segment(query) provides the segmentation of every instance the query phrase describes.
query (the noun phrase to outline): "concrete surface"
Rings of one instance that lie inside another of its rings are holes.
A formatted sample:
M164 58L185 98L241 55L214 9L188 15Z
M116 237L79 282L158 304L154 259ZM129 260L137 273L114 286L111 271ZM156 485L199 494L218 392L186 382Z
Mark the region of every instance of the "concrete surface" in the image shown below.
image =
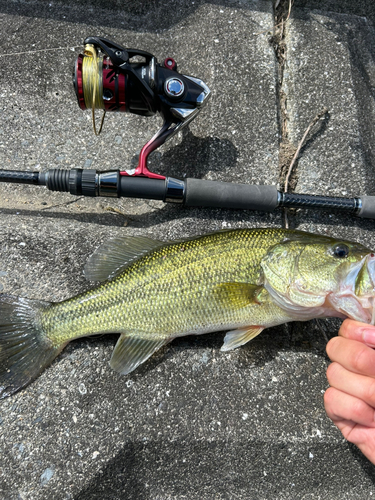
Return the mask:
M374 96L375 66L374 62L375 46L375 27L368 18L339 13L297 8L293 12L286 39L289 57L284 72L283 89L287 95L288 129L289 137L293 144L297 145L308 125L316 114L325 106L330 112L314 129L302 151L298 164L298 180L296 191L314 194L330 194L334 196L352 197L375 192L375 105ZM325 215L300 211L293 222L300 229L325 232L363 241L369 246L373 245L373 221L365 221L347 216L333 214Z
M325 415L322 398L326 385L325 338L315 322L272 328L244 347L227 354L221 353L222 333L176 340L128 377L117 376L107 365L117 336L84 339L71 343L52 365L27 389L0 403L0 497L7 500L90 499L367 499L374 495L374 467L352 446L347 444ZM4 69L0 74L0 162L3 169L42 169L60 166L105 169L131 164L140 148L160 124L160 119L108 114L100 138L92 134L90 115L79 110L71 84L71 69L84 37L92 34L106 36L124 44L153 52L159 60L172 55L185 73L200 77L212 88L212 100L187 130L152 156L151 167L161 173L241 182L278 183L279 115L277 105L277 63L266 32L273 24L272 4L268 1L122 2L13 2L0 0L1 39L0 54ZM300 173L297 191L339 195L374 194L373 105L375 79L373 25L363 12L332 12L333 0L318 12L296 5L287 32L287 64L283 87L288 99L290 139L296 144L312 117L326 104L331 115L305 146L298 167ZM179 238L228 227L281 226L281 215L210 210L189 210L152 201L89 199L77 199L31 186L0 185L0 291L28 297L57 301L86 289L82 268L90 253L109 236L139 234L164 239ZM374 246L373 222L335 215L300 212L291 221L294 227L349 237ZM337 332L338 322L328 321L322 324L328 338Z

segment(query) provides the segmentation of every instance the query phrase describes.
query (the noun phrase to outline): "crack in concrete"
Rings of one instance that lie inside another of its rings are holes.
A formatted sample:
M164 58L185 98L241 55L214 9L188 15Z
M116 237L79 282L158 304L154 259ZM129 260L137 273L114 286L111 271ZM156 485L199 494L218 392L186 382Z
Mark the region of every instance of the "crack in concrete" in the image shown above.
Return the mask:
M280 141L279 148L279 161L278 165L279 171L279 184L281 189L284 190L285 181L289 166L297 149L295 145L290 141L288 129L287 96L283 89L283 83L284 71L287 58L287 45L286 41L287 25L291 9L291 0L274 0L274 26L273 35L269 40L274 49L276 59L278 64L276 92L277 92L278 112ZM297 183L297 177L294 173L289 181L289 187L292 191Z

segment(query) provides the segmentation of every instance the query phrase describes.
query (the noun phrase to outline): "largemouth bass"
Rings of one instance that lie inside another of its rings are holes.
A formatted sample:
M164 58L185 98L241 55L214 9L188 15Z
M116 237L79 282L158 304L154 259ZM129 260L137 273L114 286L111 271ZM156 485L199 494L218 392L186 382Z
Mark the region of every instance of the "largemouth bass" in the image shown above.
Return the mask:
M359 244L297 231L277 229L239 229L220 232L182 241L164 243L140 237L130 238L117 238L104 243L89 259L84 271L89 280L103 282L86 292L59 303L52 303L16 297L4 294L0 295L0 397L9 396L28 384L40 374L72 339L93 334L120 333L119 337L110 361L111 368L126 375L149 358L153 353L176 337L226 330L222 351L228 351L246 343L266 328L291 321L333 316L342 318L347 317L374 324L375 270L375 253Z

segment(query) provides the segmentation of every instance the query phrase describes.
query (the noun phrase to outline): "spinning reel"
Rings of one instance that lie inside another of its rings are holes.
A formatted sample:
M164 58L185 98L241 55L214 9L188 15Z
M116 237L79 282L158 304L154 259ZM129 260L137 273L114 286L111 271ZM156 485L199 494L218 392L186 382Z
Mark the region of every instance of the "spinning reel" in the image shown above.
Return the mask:
M147 167L147 156L185 126L195 117L206 103L210 95L209 87L200 79L178 73L175 59L166 58L161 65L151 53L135 49L128 49L102 37L89 37L84 41L85 47L84 55L79 55L76 61L73 76L73 82L79 105L83 110L92 108L94 128L96 134L94 109L99 108L108 111L128 112L144 116L151 116L159 113L164 121L162 127L142 149L140 154L137 168L133 170L123 170L120 175L143 176L162 180L166 177L150 172Z

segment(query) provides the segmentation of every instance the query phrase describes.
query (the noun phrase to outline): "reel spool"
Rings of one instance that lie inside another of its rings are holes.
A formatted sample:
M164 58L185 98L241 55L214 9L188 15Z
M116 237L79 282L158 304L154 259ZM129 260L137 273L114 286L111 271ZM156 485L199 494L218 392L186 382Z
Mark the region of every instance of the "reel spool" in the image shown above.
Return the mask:
M144 116L152 116L159 112L164 120L162 127L150 141L141 149L137 169L120 171L120 175L141 176L160 179L165 177L151 172L147 168L148 155L193 119L206 103L210 95L209 87L200 79L178 73L176 61L169 57L160 65L152 54L141 50L125 48L109 40L99 37L88 37L84 42L85 46L84 55L80 54L76 61L73 74L73 82L80 109L92 109L94 130L98 136L102 128L105 113L109 111L128 112ZM97 133L95 124L95 109L104 109L102 123Z

